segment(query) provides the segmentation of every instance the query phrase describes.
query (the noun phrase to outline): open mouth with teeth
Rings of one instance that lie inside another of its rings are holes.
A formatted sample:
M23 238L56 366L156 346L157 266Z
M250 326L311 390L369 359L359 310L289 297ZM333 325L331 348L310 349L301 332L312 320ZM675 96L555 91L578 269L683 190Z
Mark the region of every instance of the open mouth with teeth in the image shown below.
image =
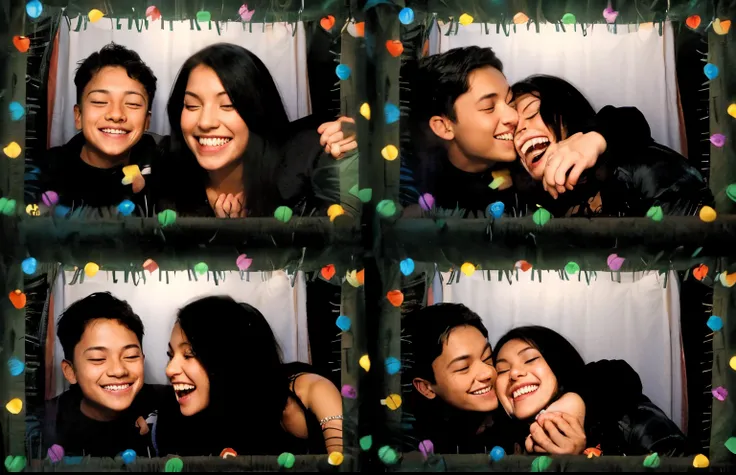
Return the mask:
M514 134L509 132L510 133L506 133L494 136L495 139L503 141L513 142Z
M178 384L173 384L173 387L178 401L180 401L184 399L192 393L192 392L196 390L196 386L189 384L182 384L176 383Z
M105 134L111 136L118 137L122 137L127 135L131 132L130 131L122 129L116 128L101 128L100 131Z
M537 164L551 143L547 137L536 137L526 141L521 147L521 154L530 165L533 166Z
M132 383L124 383L122 384L106 385L102 385L103 390L107 392L114 393L121 393L125 391L130 389L132 387Z
M512 397L515 403L516 402L523 399L527 396L532 394L538 390L539 385L531 384L527 385L518 388L512 392Z
M201 136L196 138L200 147L206 150L218 150L226 146L231 142L232 138L228 137L203 137Z
M475 391L470 392L471 395L481 396L486 395L492 392L493 390L493 386L489 386Z

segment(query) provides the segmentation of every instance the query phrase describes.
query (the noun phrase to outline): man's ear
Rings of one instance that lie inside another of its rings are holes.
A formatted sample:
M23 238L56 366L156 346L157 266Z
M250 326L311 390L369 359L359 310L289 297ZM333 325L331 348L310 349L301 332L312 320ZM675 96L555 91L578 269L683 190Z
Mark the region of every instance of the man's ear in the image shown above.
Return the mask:
M454 126L453 122L444 116L434 116L429 119L429 125L434 134L440 138L449 141L454 139Z
M150 126L151 113L150 110L147 114L147 116L144 125L144 131L148 131L148 130Z
M78 104L74 104L74 109L75 127L78 131L82 129L82 115L81 108Z
M61 364L63 374L66 380L71 384L77 384L77 379L71 362L65 359L64 359Z
M421 394L428 399L433 399L437 397L437 395L433 389L431 383L425 379L419 378L414 378L412 382L415 389Z

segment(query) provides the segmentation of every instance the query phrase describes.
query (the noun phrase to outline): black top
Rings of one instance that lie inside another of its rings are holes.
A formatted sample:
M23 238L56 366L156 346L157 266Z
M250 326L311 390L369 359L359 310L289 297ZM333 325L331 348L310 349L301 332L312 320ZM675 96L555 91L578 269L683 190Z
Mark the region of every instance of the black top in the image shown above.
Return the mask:
M535 187L536 202L558 217L570 216L643 217L652 206L660 206L665 215L695 215L703 205L713 205L713 196L703 177L683 156L671 149L655 142L651 136L649 127L640 111L632 107L615 108L607 105L597 115L594 122L590 124L587 131L597 131L603 135L608 144L606 152L599 158L595 166L584 172L575 190L564 192L556 201L539 187Z
M692 445L672 421L643 395L641 381L638 375L624 360L603 360L586 365L581 387L576 389L586 405L585 428L588 448L600 444L604 455L639 455L657 452L661 455L677 456L695 453ZM406 409L414 414L414 420L407 438L407 450L417 450L419 443L424 440L432 440L437 454L474 453L488 453L494 446L500 446L509 454L524 450L525 440L529 434L529 423L509 418L501 408L489 414L474 413L451 408L439 399L428 400L413 390ZM478 429L485 423L485 429L479 433Z
M279 417L267 423L257 407L245 407L220 408L211 406L197 414L188 417L182 416L173 391L170 387L161 408L155 430L155 445L158 456L164 457L168 455L191 456L218 456L226 448L231 448L241 455L278 455L285 452L296 454L326 454L326 446L323 434L316 416L301 402L292 389L293 381L303 374L314 372L309 365L298 363L283 364L285 390L287 397L294 400L304 412L307 421L308 439L301 439L290 434L280 425L281 413L275 415ZM263 397L270 396L254 382L253 391L263 392Z
M74 385L59 396L46 403L44 430L43 453L52 445L57 444L62 446L66 456L77 456L114 457L129 449L134 450L138 456L154 455L151 432L164 386L144 384L130 408L123 413L115 420L107 422L96 421L84 415L80 408L82 393L78 386ZM141 435L141 429L136 424L139 416L148 421L148 432Z
M251 132L249 136L247 148L242 158L245 165L244 174L248 173L248 162L256 157L262 158L273 170L275 188L266 190L267 196L261 196L263 205L260 210L249 209L248 216L259 217L271 217L278 206L287 206L291 208L295 216L308 215L315 209L326 208L322 200L316 198L313 193L312 182L313 171L323 151L314 121L309 116L290 124L286 132L286 139L280 143L271 143ZM206 172L195 163L190 163L183 167L179 154L173 149L170 136L160 142L164 157L157 187L161 190L157 208L175 210L180 216L203 217L214 217L215 213L208 201L206 191ZM339 182L335 187L339 197Z
M117 214L117 206L126 198L136 205L135 215L150 216L153 212L154 191L150 183L159 153L154 136L145 133L131 151L129 165L137 165L146 181L144 188L138 193L133 193L132 185L122 184L124 164L107 169L93 167L82 160L81 156L82 148L86 142L83 134L79 133L64 145L49 149L38 165L40 175L37 183L28 184L34 191L33 195L37 203L42 203L42 194L47 191L55 191L59 196L58 204L75 210L83 207L96 209L97 213L104 216Z
M600 444L603 455L645 455L655 452L662 456L678 456L691 455L699 452L696 447L665 414L642 393L642 385L639 375L624 360L602 360L587 365L583 386L579 392L586 405L586 434L589 448Z
M435 197L436 207L451 210L458 208L466 210L461 215L467 217L483 217L490 204L499 200L505 204L505 216L522 216L532 212L540 205L557 217L572 216L645 216L651 206L661 206L665 214L683 215L695 214L702 205L713 204L713 197L700 173L680 154L654 141L645 118L637 108L605 106L582 132L598 132L606 139L607 149L593 168L585 171L574 190L565 192L555 201L543 190L541 184L533 180L517 161L513 163L497 163L489 170L478 173L463 172L451 164L444 147L423 148L423 144L414 144L415 149L407 157L407 164L414 164L419 193L430 193ZM511 168L514 187L501 191L489 189L493 170ZM402 190L412 184L402 178Z

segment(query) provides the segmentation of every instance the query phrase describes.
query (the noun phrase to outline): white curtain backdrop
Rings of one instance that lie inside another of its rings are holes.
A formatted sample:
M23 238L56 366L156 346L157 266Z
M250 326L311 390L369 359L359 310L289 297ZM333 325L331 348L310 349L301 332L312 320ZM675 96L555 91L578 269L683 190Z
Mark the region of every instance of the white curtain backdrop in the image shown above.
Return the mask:
M73 276L72 272L60 273L54 289L54 319L56 323L64 309L74 302L96 292L108 291L118 298L127 301L142 320L145 329L144 342L146 383L167 384L165 373L167 347L178 309L192 301L208 295L228 295L236 300L248 303L259 309L268 321L282 349L285 362L300 361L309 363L306 305L306 284L303 273L298 274L293 288L288 275L284 271L274 271L269 278L262 278L259 272L250 273L250 281L242 280L239 272L227 272L224 280L216 284L199 275L198 281L190 280L187 272L170 272L168 285L164 277L159 281L157 272L136 286L131 281L123 283L122 273L118 273L118 283L113 283L111 272L100 272L92 278L86 277L82 284L67 285ZM54 363L57 395L68 387L59 366L63 358L63 351L57 337L54 355Z
M609 359L622 359L628 362L641 377L645 394L682 428L682 376L679 290L677 273L671 272L665 289L664 278L656 273L621 273L620 280L614 280L609 272L601 272L588 284L583 275L580 281L573 275L569 281L561 279L557 272L542 271L542 284L537 277L531 281L532 272L519 272L519 280L498 280L498 273L491 270L491 280L485 280L485 273L478 271L469 277L462 274L459 282L448 284L449 274L442 274L442 294L435 293L436 301L463 303L481 316L488 330L491 343L495 344L503 334L515 327L527 325L542 325L557 331L572 343L587 362ZM611 381L611 387L615 389L615 381Z
M596 282L562 281L556 273L544 272L542 284L530 280L531 273L520 274L520 281L483 281L483 273L477 272L470 278L463 276L459 283L441 285L435 279L435 300L464 303L482 316L494 342L514 326L537 324L555 329L571 340L587 361L613 358L626 360L641 376L646 394L683 428L679 287L675 273L670 274L667 289L657 274L621 274L621 283L611 281L609 273L599 272ZM491 24L486 34L485 25L460 26L458 33L444 36L450 25L440 25L441 34L435 26L430 39L430 52L434 54L458 47L474 45L491 47L503 62L505 74L511 84L533 74L549 74L565 78L584 93L596 110L608 105L638 107L647 118L655 140L681 152L679 128L673 31L670 23L665 23L662 35L653 27L618 25L616 34L605 25L587 25L587 36L583 36L579 26L558 32L553 24L541 24L539 34L534 27L519 26L508 36Z
M64 143L77 133L73 119L73 108L76 102L74 75L79 62L108 43L114 42L135 50L154 72L158 80L156 96L153 105L150 131L162 135L168 134L170 129L166 115L166 103L179 70L188 57L205 47L214 43L225 42L241 45L256 54L266 65L274 78L291 121L307 115L310 109L306 62L306 44L303 23L298 23L294 33L294 25L285 23L262 25L253 25L252 32L237 22L222 23L219 36L214 26L211 31L204 24L201 31L191 30L189 21L173 22L173 31L169 31L168 24L162 29L159 22L152 22L147 31L127 30L127 20L122 20L123 28L116 30L116 19L104 18L96 23L89 24L78 32L72 31L63 18L60 27L58 77L51 131L51 145L56 146ZM71 19L72 28L76 27L77 19Z
M445 36L449 26L442 26L442 36L434 28L430 52L443 52L453 48L474 45L492 48L503 62L505 74L511 84L533 74L547 74L561 77L569 81L585 94L596 110L610 104L618 106L634 106L640 109L649 122L655 140L681 152L679 128L673 28L670 23L664 23L663 35L659 35L658 26L641 28L637 25L618 25L616 34L604 24L587 25L587 36L583 36L579 24L576 30L568 25L565 32L557 31L553 24L541 24L539 34L533 26L527 31L526 25L520 26L508 36L501 31L496 34L496 25L490 25L488 35L483 24L460 26L458 33Z

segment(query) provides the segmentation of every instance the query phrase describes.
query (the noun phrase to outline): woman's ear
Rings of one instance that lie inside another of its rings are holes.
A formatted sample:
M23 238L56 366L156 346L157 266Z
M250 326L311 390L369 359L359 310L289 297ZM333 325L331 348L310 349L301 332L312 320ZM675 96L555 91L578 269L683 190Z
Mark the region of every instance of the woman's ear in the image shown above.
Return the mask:
M66 380L71 384L77 384L77 379L71 362L65 359L64 359L61 364L63 374Z
M430 382L424 379L420 378L414 378L412 383L416 390L425 397L430 400L436 398L437 394L435 392L432 388L432 386Z
M453 123L447 117L441 116L434 116L429 119L429 125L434 134L440 138L449 141L454 139L454 134Z

